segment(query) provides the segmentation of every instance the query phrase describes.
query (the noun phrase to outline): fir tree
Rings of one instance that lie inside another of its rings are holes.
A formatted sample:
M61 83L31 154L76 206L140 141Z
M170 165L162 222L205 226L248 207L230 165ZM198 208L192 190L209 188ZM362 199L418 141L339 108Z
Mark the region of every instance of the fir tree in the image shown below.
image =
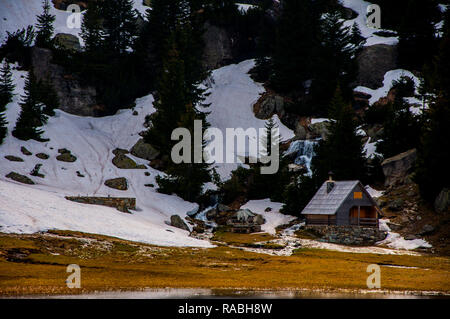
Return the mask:
M137 34L136 23L137 16L133 8L133 0L117 0L113 1L102 1L101 6L101 11L103 20L104 38L105 44L107 49L116 54L122 54L131 48Z
M7 134L7 126L8 122L7 122L5 113L6 109L6 105L11 102L13 97L13 93L15 86L12 81L12 75L9 63L5 60L2 65L0 72L0 144L2 144L4 139Z
M5 60L2 65L1 69L0 70L0 113L1 111L1 107L5 107L8 103L12 102L13 94L15 86L12 81L12 74L11 69L9 63Z
M282 10L281 15L276 32L276 37L277 41L272 59L273 63L273 76L271 80L273 86L278 90L282 92L290 92L294 90L304 90L302 84L307 80L311 78L318 42L319 14L314 6L314 1L310 0L286 0L282 2Z
M448 166L450 162L450 153L445 145L445 141L450 141L450 127L448 120L450 117L450 101L448 97L440 96L431 106L428 115L428 119L425 123L423 131L423 137L421 143L418 148L418 153L417 168L415 174L415 180L418 184L422 197L432 203L443 188L450 188L450 176Z
M43 0L43 13L37 16L37 20L38 22L36 26L37 32L36 41L36 45L42 47L51 47L51 40L53 35L54 29L53 24L55 20L55 15L50 14L50 5L49 0Z
M338 88L331 103L330 110L330 117L333 119L330 124L329 133L326 140L322 140L315 151L316 155L312 161L313 177L319 182L323 182L328 176L329 171L333 172L337 180L365 180L367 173L367 169L365 155L363 149L362 137L357 134L357 123L355 119L355 114L351 106L344 101Z
M26 140L33 139L39 141L45 141L41 138L42 130L38 128L42 126L46 123L47 117L42 113L43 105L38 98L38 84L32 72L30 72L25 82L25 93L22 97L21 107L21 111L12 134L15 137L21 140Z
M81 27L81 38L83 39L86 52L98 52L102 48L103 44L104 35L102 23L101 9L100 5L101 3L99 0L94 2L90 3L88 8L83 16L83 19Z

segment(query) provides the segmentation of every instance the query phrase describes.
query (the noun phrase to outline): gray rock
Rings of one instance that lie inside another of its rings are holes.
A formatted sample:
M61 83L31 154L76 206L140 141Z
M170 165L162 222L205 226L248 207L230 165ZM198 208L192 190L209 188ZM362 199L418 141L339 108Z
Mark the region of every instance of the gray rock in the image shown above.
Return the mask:
M329 133L330 122L325 121L317 123L311 124L308 127L311 133L307 137L307 139L317 138L320 137L325 140L326 140Z
M174 227L179 228L184 230L189 231L189 227L187 225L179 215L172 215L170 218L170 225Z
M285 114L284 105L284 98L278 95L272 94L264 94L257 103L254 107L254 112L256 117L260 119L268 119L274 115L274 114L278 114L281 119Z
M412 234L406 234L408 235L404 236L404 239L409 240L413 240L418 238L414 235Z
M232 210L229 206L225 205L219 203L217 206L217 210L221 212L227 212Z
M435 231L435 228L431 225L427 224L423 226L419 234L422 235L430 234L431 233Z
M146 169L145 165L137 165L135 161L125 155L121 153L117 153L117 155L112 159L112 163L118 168L123 169Z
M25 161L21 158L16 156L10 155L5 155L7 156L3 156L8 160L14 162L22 162Z
M450 189L448 188L444 188L439 194L436 199L434 203L434 207L436 212L440 213L449 212L450 206Z
M21 150L22 154L29 156L33 155L32 154L26 147L22 146L20 150Z
M63 33L57 33L54 38L55 46L62 49L76 51L81 51L81 48L80 43L78 37L71 34Z
M31 51L31 56L33 72L38 80L47 82L52 86L55 91L59 101L59 108L64 111L72 114L84 116L94 116L102 112L102 108L97 105L96 100L97 93L95 88L84 83L74 74L69 74L62 66L52 63L53 55L51 51L43 48L33 47Z
M408 176L414 168L415 163L417 158L417 152L415 148L406 152L402 153L390 158L384 160L381 165L385 176L385 186L391 186L405 183Z
M263 216L259 214L258 214L254 217L253 221L255 224L260 225L264 224L266 222Z
M6 177L18 182L25 184L27 184L31 185L35 184L31 179L26 176L20 174L15 172L10 172L10 173L6 175Z
M372 89L376 89L383 86L384 76L386 72L397 68L397 48L398 47L384 44L376 44L378 45L367 46L363 48L357 58L358 70L357 80L356 81L355 86L364 86Z
M197 207L191 210L186 213L187 216L192 217L196 215L198 213L199 207Z
M232 41L231 37L225 29L216 26L206 22L204 27L205 31L203 35L204 47L203 59L203 64L205 68L210 70L218 68L227 64L232 61L233 57L232 50Z
M149 161L156 159L160 154L161 153L157 150L150 144L144 142L144 139L140 139L130 150L131 154L139 158L145 159Z
M58 151L60 154L55 158L59 161L66 162L74 162L78 159L73 155L72 155L70 151L66 149L59 149Z
M399 211L403 208L404 204L404 200L400 199L395 199L389 203L387 207L391 210L394 211Z
M128 189L128 184L126 178L122 177L119 178L111 179L106 180L104 184L109 187L115 189L124 191Z
M41 159L45 160L49 158L49 155L48 155L44 153L37 153L36 156L37 157L40 159Z

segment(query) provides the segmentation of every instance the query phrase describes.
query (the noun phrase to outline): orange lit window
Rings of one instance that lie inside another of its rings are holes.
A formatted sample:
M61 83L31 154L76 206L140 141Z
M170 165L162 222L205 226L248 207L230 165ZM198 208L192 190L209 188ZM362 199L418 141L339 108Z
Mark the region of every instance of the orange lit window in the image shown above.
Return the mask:
M362 192L354 192L354 199L362 199Z

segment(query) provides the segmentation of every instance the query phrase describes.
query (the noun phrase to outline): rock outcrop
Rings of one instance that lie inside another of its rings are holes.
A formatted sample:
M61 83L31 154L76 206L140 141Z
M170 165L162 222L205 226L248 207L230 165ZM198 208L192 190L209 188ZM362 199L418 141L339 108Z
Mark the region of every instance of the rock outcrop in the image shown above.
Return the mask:
M417 158L417 152L415 148L406 152L402 153L390 158L384 160L381 165L385 176L385 186L391 186L405 183L408 176L412 171Z
M78 37L71 34L63 33L57 33L54 38L55 46L60 48L62 49L74 51L81 51L81 46Z
M172 215L170 218L170 225L174 227L188 231L190 231L189 227L187 225L179 215Z
M372 89L376 89L383 86L384 74L389 71L397 68L397 46L382 44L375 45L364 47L360 54L358 55L357 60L359 70L356 82L356 86L364 86Z
M60 153L56 158L58 161L67 162L71 163L76 161L78 159L73 155L72 155L70 151L66 149L59 149L58 152Z
M11 155L7 155L3 157L10 161L15 162L23 162L25 161L21 158L16 156Z
M123 191L126 191L128 188L128 184L126 178L122 177L119 178L109 179L105 181L105 185L111 188Z
M269 92L265 92L267 93L262 94L258 101L254 104L253 109L255 116L260 119L269 119L273 114L278 114L279 118L283 117L285 112L284 107L285 105L283 97Z
M129 209L136 210L136 198L108 197L64 197L68 200L76 202L85 204L100 205L104 206L113 207L122 212L126 213L130 213Z
M205 26L205 31L203 35L203 40L205 44L203 56L203 64L206 69L210 70L218 68L230 63L229 62L233 59L232 48L232 41L230 36L226 30L217 26L213 25L206 21Z
M25 184L31 185L35 184L31 179L26 176L20 174L15 172L10 172L10 173L6 175L6 177L18 182Z
M448 188L444 188L439 194L436 199L434 203L434 207L436 212L441 213L449 212L450 208L450 189Z
M157 158L160 154L161 153L157 150L150 144L144 142L144 139L141 139L131 148L130 153L134 156L151 161Z
M66 72L62 66L52 63L53 55L51 51L43 48L33 47L31 52L31 56L34 74L38 80L42 80L50 83L55 91L59 101L60 109L68 113L84 116L95 116L102 111L96 103L96 97L97 93L94 87L86 85L73 74Z

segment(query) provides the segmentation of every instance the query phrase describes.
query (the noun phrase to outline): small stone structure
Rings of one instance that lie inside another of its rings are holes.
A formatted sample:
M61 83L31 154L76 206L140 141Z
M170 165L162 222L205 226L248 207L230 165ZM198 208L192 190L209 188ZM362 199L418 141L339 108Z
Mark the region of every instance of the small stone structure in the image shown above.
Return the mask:
M66 196L65 199L72 201L85 204L100 205L104 206L113 207L122 212L127 213L131 213L128 209L136 210L136 198L108 197L86 197L82 196L74 197Z
M351 245L372 245L386 238L387 233L378 229L379 228L369 227L345 226L339 226L332 225L328 226L306 226L305 229L317 234L321 236L320 241L338 244Z

